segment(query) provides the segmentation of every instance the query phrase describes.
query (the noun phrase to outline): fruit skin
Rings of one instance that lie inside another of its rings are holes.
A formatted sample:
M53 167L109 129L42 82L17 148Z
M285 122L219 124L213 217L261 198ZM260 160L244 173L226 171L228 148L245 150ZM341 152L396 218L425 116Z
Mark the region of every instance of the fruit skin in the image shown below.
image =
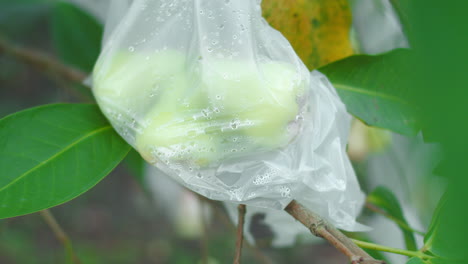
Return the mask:
M137 113L146 112L151 105L153 100L161 90L160 83L165 81L184 71L185 63L185 57L179 52L171 50L164 50L148 54L129 52L115 52L108 60L108 57L98 61L93 71L93 92L100 105L120 109L131 109Z
M252 138L254 142L270 148L284 146L290 137L287 132L288 123L295 120L299 110L297 100L304 92L305 87L304 82L294 68L284 63L270 62L257 65L253 64L244 64L237 62L222 61L222 62L211 63L204 77L210 99L220 108L225 109L232 116L240 120L241 131L246 135Z
M208 166L214 162L257 151L271 150L286 145L292 137L287 131L288 124L295 120L299 107L297 100L304 92L305 82L291 65L275 62L253 64L243 61L215 60L201 60L187 67L184 56L176 51L168 50L150 55L126 52L116 54L111 60L96 64L94 80L94 93L100 105L124 113L126 109L131 109L140 127L134 131L133 145L150 164L159 161L187 161L199 166Z
M184 75L180 75L164 85L165 88L157 102L153 107L146 115L144 122L148 125L136 136L136 146L143 158L151 163L156 162L156 155L158 159L169 159L193 161L198 165L204 165L216 159L216 155L215 150L216 146L215 141L216 135L208 135L205 131L208 124L204 119L197 120L192 117L199 112L202 106L206 106L206 96L204 96L202 90L198 89L193 93L188 93L190 90L190 82Z

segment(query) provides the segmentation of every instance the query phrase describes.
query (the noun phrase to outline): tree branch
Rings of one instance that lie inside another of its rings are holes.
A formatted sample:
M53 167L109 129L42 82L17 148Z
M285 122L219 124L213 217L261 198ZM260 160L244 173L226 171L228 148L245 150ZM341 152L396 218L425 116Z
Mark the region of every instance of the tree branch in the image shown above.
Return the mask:
M8 55L22 62L31 66L39 71L47 74L55 81L65 88L69 93L86 102L92 102L93 100L92 96L87 93L79 91L79 89L70 87L69 83L81 83L86 78L87 74L79 70L65 64L59 61L53 57L42 52L33 49L21 47L8 41L0 35L0 54Z
M40 211L40 214L44 220L51 229L56 237L63 245L67 253L70 257L73 263L77 264L81 264L81 262L75 253L73 249L71 241L68 236L58 223L52 213L47 209L46 210Z
M208 205L205 200L200 198L200 196L197 196L198 199L200 203L201 211L202 231L200 243L201 245L201 263L204 264L208 264L209 262L209 255L208 236L208 231L207 218L205 214L206 211L204 210L207 205L208 207Z
M356 245L353 241L319 216L306 208L296 201L294 199L284 210L305 226L316 236L324 238L332 244L336 248L348 257L352 264L362 263L360 264L386 263L383 261L377 260L373 258L363 250Z
M3 38L0 37L0 53L4 53L13 56L19 60L32 66L36 68L41 71L53 72L53 73L57 74L70 81L77 82L81 82L85 79L87 75L79 70L75 69L64 64L52 57L42 52L30 49L17 46L10 43Z
M241 257L243 240L244 223L246 211L246 205L244 204L239 204L238 207L238 220L237 231L236 250L233 264L239 264L242 262L240 261Z
M232 223L225 211L220 208L220 203L217 201L209 199L197 193L195 193L199 198L205 201L210 205L213 210L214 215L227 227L234 231L236 230L236 228ZM250 244L248 240L244 240L243 244L251 251L253 255L256 259L258 263L267 264L273 264L273 262L268 255L267 255L254 245Z

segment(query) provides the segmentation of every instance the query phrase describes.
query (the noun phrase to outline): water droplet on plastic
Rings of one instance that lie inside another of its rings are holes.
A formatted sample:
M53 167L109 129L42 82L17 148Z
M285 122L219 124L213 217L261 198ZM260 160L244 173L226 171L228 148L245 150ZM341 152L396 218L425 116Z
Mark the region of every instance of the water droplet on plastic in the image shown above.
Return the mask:
M234 119L234 120L231 121L230 125L232 129L237 129L239 124L239 120Z
M131 52L134 52L135 48L132 46L131 46L127 49Z

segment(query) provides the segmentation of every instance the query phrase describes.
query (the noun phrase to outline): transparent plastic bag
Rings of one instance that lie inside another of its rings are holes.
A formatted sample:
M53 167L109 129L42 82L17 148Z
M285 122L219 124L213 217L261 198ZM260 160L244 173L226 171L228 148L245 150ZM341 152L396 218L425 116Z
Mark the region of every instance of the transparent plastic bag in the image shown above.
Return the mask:
M316 206L337 222L350 220L351 227L364 199L344 151L346 142L349 119L342 104L324 76L316 72L311 75L285 38L280 33L269 26L261 16L260 1L246 0L229 1L187 0L175 1L135 0L107 39L93 73L93 91L102 110L119 133L150 163L189 188L211 199L241 203L268 208L283 209L293 198Z

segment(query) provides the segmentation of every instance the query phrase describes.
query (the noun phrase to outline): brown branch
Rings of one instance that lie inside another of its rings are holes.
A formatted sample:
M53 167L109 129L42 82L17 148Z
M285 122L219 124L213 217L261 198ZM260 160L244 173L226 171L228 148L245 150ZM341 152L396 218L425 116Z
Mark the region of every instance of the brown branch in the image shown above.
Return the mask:
M385 263L384 261L376 260L359 247L350 239L315 213L309 210L294 200L284 209L288 213L305 226L316 236L324 238L349 258L352 264L357 264L359 263L364 264L381 263L381 264Z
M236 236L237 234L236 246L236 250L234 259L233 263L236 264L240 264L242 249L243 240L244 224L245 217L246 211L246 205L244 204L239 204L238 207L238 220L237 229Z
M13 57L22 62L31 66L39 71L47 74L55 81L60 80L58 81L69 93L86 102L93 101L93 98L86 94L77 91L69 86L69 83L81 83L86 78L87 74L79 70L65 64L61 62L49 55L40 51L29 48L21 47L6 40L0 34L0 54L4 53L5 54Z
M200 196L197 196L199 200L201 207L201 214L202 228L201 241L200 239L201 247L201 263L204 264L208 264L209 262L209 257L208 234L208 230L207 219L205 215L205 207L208 206L208 205L205 200L201 199Z
M20 47L12 44L0 37L0 52L13 56L19 60L32 66L36 68L41 71L51 71L57 74L70 81L77 82L82 82L86 78L86 74L76 69L70 67L64 64L50 56L42 52L27 48Z
M53 215L50 211L46 209L47 210L40 211L40 214L44 220L51 229L56 237L63 245L66 251L72 259L73 263L77 264L81 264L81 262L73 250L71 241L68 236L62 228L58 223Z

